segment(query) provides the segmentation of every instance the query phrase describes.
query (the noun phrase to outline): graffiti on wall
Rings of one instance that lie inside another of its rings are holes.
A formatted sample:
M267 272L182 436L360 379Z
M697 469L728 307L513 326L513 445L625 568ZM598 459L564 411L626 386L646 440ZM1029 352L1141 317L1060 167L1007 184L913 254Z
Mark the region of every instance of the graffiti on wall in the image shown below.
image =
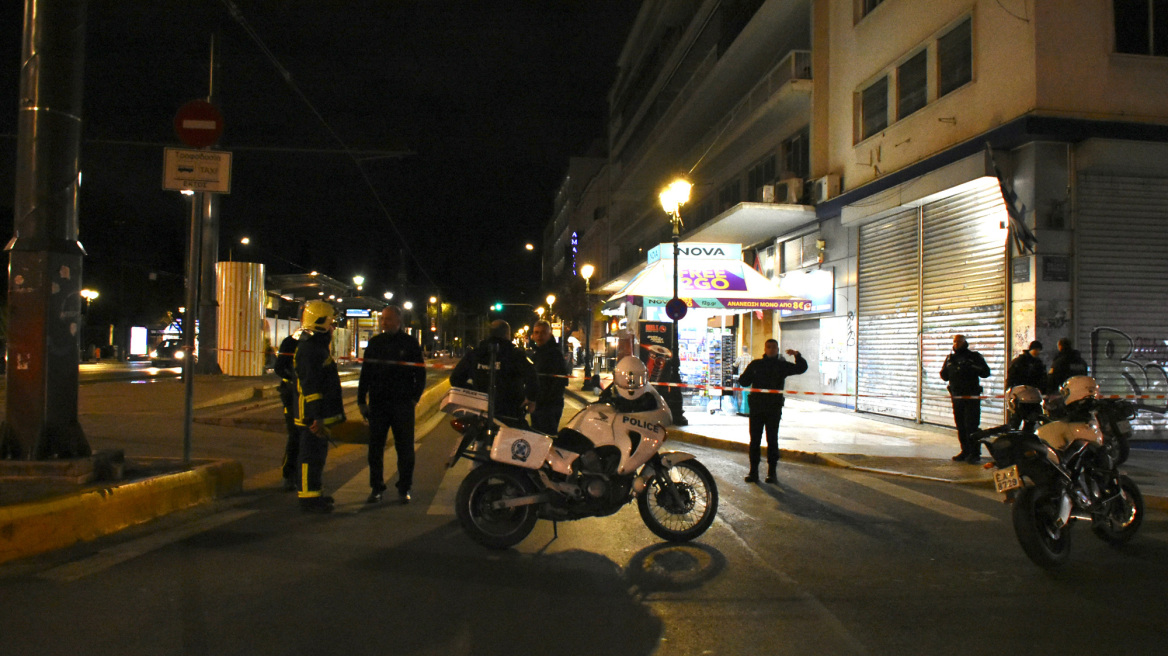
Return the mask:
M1155 396L1168 394L1168 340L1162 337L1131 336L1122 331L1106 327L1098 327L1091 331L1090 358L1090 369L1100 387L1101 393L1111 395ZM1133 424L1138 430L1168 430L1168 399L1138 398L1134 400L1141 412Z

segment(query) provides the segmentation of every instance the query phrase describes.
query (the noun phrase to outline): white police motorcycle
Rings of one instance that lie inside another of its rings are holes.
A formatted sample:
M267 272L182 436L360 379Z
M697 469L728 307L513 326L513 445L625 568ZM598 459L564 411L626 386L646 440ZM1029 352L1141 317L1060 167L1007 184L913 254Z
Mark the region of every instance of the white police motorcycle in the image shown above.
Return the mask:
M692 454L661 451L671 416L661 396L649 385L646 367L636 358L626 357L617 365L612 386L602 394L601 400L582 409L554 436L530 430L524 425L494 416L490 395L458 388L452 389L443 401L442 410L453 415L451 425L463 436L447 464L449 468L462 457L473 461L473 468L458 488L455 511L462 527L474 540L490 548L505 549L527 538L539 517L554 522L612 515L635 498L642 520L655 535L673 542L689 541L703 534L715 519L719 496L713 476Z

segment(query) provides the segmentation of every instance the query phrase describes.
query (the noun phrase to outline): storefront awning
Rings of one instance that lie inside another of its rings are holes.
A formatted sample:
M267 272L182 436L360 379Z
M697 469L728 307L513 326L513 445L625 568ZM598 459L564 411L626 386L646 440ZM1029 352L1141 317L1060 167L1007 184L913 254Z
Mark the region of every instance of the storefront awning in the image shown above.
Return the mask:
M811 310L811 301L784 293L776 284L742 262L733 260L693 258L681 260L678 270L678 295L691 308L700 308L723 313L734 313L758 310ZM673 296L673 261L663 259L650 264L623 288L607 300L602 311L606 313L619 312L625 303L646 307L663 307Z

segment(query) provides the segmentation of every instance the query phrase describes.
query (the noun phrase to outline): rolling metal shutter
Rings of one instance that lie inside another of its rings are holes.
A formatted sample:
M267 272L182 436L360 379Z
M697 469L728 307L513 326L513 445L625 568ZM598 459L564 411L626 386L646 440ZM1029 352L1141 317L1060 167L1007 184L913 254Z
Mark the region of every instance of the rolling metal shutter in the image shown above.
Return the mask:
M971 349L981 353L991 370L991 377L981 380L985 395L995 395L1003 392L1006 362L1005 306L1006 231L1003 226L1007 216L999 187L993 182L975 190L964 192L924 206L922 221L924 253L923 262L921 342L923 375L922 421L953 426L952 409L945 383L938 375L951 346L954 334L965 334ZM982 401L982 426L1003 424L1003 403L999 398Z
M919 386L919 247L918 210L914 208L861 227L858 269L858 333L857 410L913 419L917 419Z
M1168 255L1168 179L1080 172L1078 178L1078 212L1076 230L1076 323L1075 348L1079 348L1105 394L1165 394L1168 390L1168 378L1163 374L1168 353ZM1162 400L1144 400L1144 404L1155 407L1157 412L1141 412L1134 424L1138 431L1167 427ZM1092 332L1103 329L1093 345Z

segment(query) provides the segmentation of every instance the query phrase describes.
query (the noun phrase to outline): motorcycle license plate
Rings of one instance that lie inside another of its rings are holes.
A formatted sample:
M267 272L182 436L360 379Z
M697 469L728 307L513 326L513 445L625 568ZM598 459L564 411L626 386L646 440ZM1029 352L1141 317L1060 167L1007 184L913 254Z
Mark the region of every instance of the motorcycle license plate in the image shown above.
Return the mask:
M1022 483L1016 464L1007 468L994 471L994 480L997 493L1005 493L1011 490L1022 487Z

